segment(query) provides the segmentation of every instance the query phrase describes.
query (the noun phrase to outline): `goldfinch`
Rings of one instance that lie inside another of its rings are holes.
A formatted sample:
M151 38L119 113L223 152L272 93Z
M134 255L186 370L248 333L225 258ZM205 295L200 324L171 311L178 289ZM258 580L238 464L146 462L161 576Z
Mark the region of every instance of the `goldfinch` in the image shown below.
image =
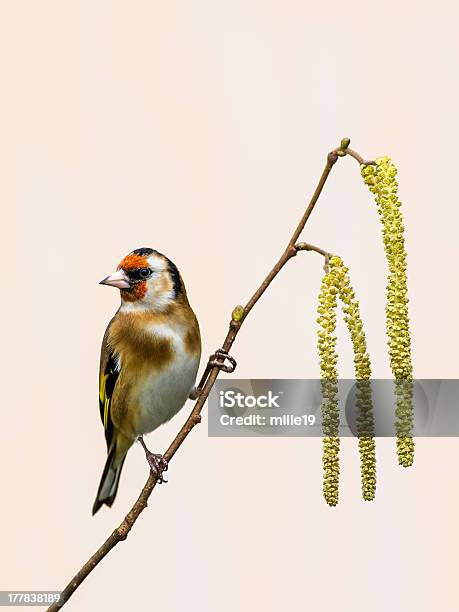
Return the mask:
M132 252L122 260L115 273L102 280L101 284L119 288L121 296L121 305L107 327L102 343L99 379L99 396L100 414L104 428L108 455L92 511L94 515L103 504L112 505L117 492L122 466L129 449L138 438L145 450L151 469L156 472L160 483L167 464L161 455L150 453L143 442L142 435L151 432L172 418L183 406L188 397L192 396L201 355L201 341L198 321L188 301L183 281L175 265L165 256L150 248L140 248Z

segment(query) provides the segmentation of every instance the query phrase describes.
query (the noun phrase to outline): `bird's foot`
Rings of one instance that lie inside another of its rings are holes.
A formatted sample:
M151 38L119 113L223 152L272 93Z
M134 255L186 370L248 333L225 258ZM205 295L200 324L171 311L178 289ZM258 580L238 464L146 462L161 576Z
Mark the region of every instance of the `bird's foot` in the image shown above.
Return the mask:
M199 385L193 388L189 395L189 399L193 400L197 400L207 380L212 369L216 367L225 372L230 373L234 372L237 365L236 360L223 349L218 349L210 356L205 370L200 381ZM229 365L224 364L227 359L229 361Z
M163 472L167 471L168 467L168 463L166 459L160 454L156 454L149 451L145 454L150 467L152 473L156 475L158 484L169 482L163 477Z
M151 472L155 475L159 484L164 482L168 482L163 476L163 472L167 471L168 467L168 463L166 459L160 454L153 453L147 448L142 435L138 439L141 444L144 450L147 461L150 467Z
M217 367L223 371L228 373L232 373L236 369L237 363L235 359L225 351L223 349L219 349L209 357L208 366L212 368ZM229 361L229 365L224 364L227 359Z

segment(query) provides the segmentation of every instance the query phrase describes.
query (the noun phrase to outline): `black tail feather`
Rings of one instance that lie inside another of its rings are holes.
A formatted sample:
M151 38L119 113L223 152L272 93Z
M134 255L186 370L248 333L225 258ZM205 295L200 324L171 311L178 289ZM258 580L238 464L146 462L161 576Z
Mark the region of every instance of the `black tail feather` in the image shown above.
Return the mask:
M117 492L122 468L125 460L125 455L118 463L115 467L116 447L113 446L108 455L94 504L92 510L93 516L104 504L111 507L116 496Z

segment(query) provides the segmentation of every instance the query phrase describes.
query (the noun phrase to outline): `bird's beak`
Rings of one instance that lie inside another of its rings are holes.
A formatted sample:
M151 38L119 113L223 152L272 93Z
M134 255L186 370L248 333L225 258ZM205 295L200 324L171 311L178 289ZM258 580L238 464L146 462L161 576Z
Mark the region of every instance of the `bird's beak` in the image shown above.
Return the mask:
M129 279L124 270L120 269L111 275L102 280L99 284L107 285L115 287L119 289L126 289L130 288Z

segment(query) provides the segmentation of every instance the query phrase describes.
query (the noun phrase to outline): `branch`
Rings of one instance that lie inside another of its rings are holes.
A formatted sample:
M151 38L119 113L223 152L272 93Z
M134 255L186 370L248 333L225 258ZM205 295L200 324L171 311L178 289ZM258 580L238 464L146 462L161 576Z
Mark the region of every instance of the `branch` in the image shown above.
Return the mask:
M341 146L328 153L326 164L316 188L306 209L285 250L280 258L244 307L238 306L233 310L232 317L227 334L222 347L223 352L229 352L244 321L249 313L287 262L300 251L314 251L324 256L327 264L329 254L324 250L304 242L296 243L306 224L315 206L330 173L338 158L348 154L362 164L371 164L375 162L365 160L348 147L350 143L349 139L342 139ZM122 522L83 566L63 590L59 601L53 603L46 612L55 612L61 609L79 586L110 551L120 542L126 539L131 529L141 513L147 506L148 500L156 484L156 477L151 471L148 479L135 503ZM201 421L201 411L218 376L220 369L217 365L211 368L206 368L200 388L200 393L190 414L183 426L164 454L164 457L169 463L195 425ZM217 361L223 364L224 358L220 357Z

